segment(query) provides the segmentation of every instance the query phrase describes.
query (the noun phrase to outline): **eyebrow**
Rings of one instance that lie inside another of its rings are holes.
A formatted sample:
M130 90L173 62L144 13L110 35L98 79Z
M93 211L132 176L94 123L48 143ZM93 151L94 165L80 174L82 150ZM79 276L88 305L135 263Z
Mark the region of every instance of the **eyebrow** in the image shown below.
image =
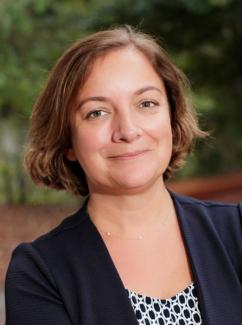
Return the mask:
M93 97L89 97L82 100L78 103L77 109L81 108L86 102L91 101L109 102L110 101L107 97L101 96L91 96ZM140 95L146 91L155 90L162 94L163 93L158 87L152 86L146 86L139 89L134 92L134 95Z

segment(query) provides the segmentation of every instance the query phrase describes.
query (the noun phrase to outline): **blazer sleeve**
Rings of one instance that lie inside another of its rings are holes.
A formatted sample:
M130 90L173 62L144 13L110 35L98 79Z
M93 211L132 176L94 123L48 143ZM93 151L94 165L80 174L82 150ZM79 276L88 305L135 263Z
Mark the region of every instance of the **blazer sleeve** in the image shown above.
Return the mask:
M46 264L36 249L30 244L22 243L14 251L8 268L5 285L6 315L6 325L55 325L70 325L72 324L51 274Z

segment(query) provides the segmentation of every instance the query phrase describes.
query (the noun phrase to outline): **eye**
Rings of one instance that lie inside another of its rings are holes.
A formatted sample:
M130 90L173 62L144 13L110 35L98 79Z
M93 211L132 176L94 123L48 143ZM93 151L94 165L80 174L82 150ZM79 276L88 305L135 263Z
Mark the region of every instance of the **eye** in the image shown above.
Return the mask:
M86 119L96 119L104 116L108 113L102 110L95 110L90 112L86 115Z
M149 108L157 106L158 104L157 102L150 100L146 100L142 102L141 102L139 106L139 107L144 108Z

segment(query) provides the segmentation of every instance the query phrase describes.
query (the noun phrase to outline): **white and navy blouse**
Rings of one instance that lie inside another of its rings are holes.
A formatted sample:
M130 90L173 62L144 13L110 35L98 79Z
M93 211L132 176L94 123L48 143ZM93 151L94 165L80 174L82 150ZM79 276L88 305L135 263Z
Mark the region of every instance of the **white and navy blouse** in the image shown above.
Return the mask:
M167 299L163 299L155 298L139 294L128 289L126 289L128 294L139 324L146 325L201 325L202 321L198 303L197 293L193 281L190 285L181 292L176 295L172 297Z

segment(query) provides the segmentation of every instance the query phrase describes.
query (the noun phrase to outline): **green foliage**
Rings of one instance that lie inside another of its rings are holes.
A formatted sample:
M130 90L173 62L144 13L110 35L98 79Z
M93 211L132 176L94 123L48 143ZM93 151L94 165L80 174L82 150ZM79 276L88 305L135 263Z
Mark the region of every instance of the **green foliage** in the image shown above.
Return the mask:
M19 202L20 201L39 201L48 199L63 201L62 194L56 196L48 191L33 192L33 187L24 175L20 160L26 132L27 121L33 103L51 67L59 56L72 42L88 33L111 26L128 23L156 36L167 49L176 64L189 76L193 90L192 99L199 112L202 126L206 129L212 131L212 138L205 143L199 142L196 151L191 157L188 164L180 174L180 177L238 171L242 166L242 48L240 45L242 37L242 2L238 0L125 0L82 1L78 0L5 0L0 3L0 19L1 23L0 36L1 47L0 56L0 115L1 121L0 132L16 133L15 152L10 154L11 148L0 141L1 158L0 163L0 200ZM7 130L5 124L14 126Z
M69 1L25 0L15 0L0 3L0 10L1 28L0 41L3 45L0 55L0 114L3 116L19 113L24 116L28 116L33 102L45 78L50 67L64 49L78 37L83 36L82 21L82 17L85 13L85 6L81 2L73 1L70 7Z

